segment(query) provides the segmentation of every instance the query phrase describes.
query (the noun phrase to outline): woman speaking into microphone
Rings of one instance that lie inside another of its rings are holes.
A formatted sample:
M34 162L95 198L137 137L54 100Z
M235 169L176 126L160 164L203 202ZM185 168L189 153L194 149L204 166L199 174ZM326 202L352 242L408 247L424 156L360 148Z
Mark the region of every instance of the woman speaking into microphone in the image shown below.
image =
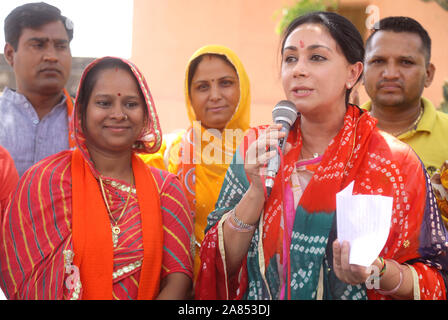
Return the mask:
M446 231L441 221L425 170L416 154L406 145L376 128L376 120L356 106L348 103L351 90L362 76L364 52L362 37L352 23L338 14L327 12L314 12L294 20L284 32L281 49L281 78L286 98L294 104L300 114L287 135L280 124L256 128L246 137L236 153L228 170L214 211L209 215L206 233L201 249L201 267L196 286L196 297L202 299L446 299ZM345 188L354 181L353 193L393 197L393 207L388 238L378 257L372 263L379 271L379 288L368 289L365 284L370 277L369 268L349 264L350 244L336 239L336 194ZM269 198L265 186L265 169L270 159L277 156L279 140L288 139Z

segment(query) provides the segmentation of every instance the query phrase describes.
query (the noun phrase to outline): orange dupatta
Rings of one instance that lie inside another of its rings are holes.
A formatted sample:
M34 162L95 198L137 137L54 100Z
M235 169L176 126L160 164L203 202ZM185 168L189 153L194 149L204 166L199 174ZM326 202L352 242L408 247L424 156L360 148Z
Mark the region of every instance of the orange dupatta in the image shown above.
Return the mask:
M72 230L74 255L74 264L79 267L81 280L83 288L83 299L90 300L112 300L113 281L112 277L113 269L113 251L112 236L109 217L97 182L88 164L84 159L80 150L73 150L71 169L72 173L72 206L73 210L72 223ZM149 169L140 158L133 154L132 165L134 171L138 202L140 207L142 226L144 255L139 284L138 299L143 300L154 299L159 293L160 276L162 265L163 235L159 194L156 183Z

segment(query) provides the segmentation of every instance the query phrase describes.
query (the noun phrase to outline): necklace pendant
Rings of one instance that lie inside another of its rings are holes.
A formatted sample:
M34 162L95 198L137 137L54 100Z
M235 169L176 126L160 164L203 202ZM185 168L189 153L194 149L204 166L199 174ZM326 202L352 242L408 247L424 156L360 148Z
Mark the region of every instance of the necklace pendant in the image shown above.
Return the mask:
M113 247L116 248L118 244L118 237L121 231L119 227L117 226L112 226L111 224L112 231L112 235Z
M112 232L116 235L118 236L119 235L121 231L119 227L117 226L112 226Z

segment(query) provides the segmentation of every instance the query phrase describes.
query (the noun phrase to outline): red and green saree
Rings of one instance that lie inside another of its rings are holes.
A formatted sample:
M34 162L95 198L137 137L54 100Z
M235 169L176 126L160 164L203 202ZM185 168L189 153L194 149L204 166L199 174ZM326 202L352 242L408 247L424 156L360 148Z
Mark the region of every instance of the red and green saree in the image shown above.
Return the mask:
M448 259L446 255L448 246L447 234L438 211L427 174L420 160L408 146L376 128L376 120L355 106L348 106L344 121L344 126L329 145L305 189L292 215L292 222L287 216L286 196L283 192L285 186L291 187L291 177L296 167L301 147L300 121L291 129L288 140L294 148L285 155L283 169L277 176L272 194L265 204L258 228L254 233L248 254L236 276L229 278L226 272L222 225L227 213L239 203L250 184L244 170L244 158L248 147L264 128L253 129L236 153L227 173L214 211L209 216L207 231L201 250L201 267L196 286L196 298L204 299L318 299L318 278L322 278L322 298L355 300L370 299L389 299L363 285L352 286L344 283L337 278L332 269L332 244L337 234L335 219L336 194L354 180L354 194L373 194L394 197L390 234L381 254L385 258L408 264L414 276L414 299L446 299Z

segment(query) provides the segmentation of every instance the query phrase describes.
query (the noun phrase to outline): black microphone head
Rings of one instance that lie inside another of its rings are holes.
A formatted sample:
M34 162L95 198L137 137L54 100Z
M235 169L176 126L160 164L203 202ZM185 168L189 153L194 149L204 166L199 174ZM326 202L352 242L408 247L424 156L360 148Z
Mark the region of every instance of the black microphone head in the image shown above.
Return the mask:
M298 114L295 104L287 100L283 100L279 102L278 102L274 108L272 112L273 120L275 123L280 122L285 122L289 124L289 126L292 126L296 120L298 116Z

